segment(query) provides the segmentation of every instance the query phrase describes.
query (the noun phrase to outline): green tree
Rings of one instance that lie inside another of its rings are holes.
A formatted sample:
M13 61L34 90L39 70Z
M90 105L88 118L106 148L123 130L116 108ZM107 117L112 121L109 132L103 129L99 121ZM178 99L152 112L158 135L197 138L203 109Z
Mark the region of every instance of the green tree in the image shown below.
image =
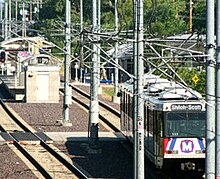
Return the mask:
M177 69L178 76L179 74L181 78L185 81L188 86L197 91L203 95L205 94L205 71L200 71L195 68L184 67ZM198 77L198 81L197 82L193 81L193 79L196 75Z
M205 33L206 25L206 1L200 0L194 0L193 9L193 29L201 33Z
M156 2L157 1L152 0L151 6L148 7L152 9L148 11L144 11L146 12L145 17L146 19L150 19L150 21L148 25L148 30L157 36L167 36L169 35L182 33L186 31L188 26L186 21L185 23L184 19L180 16L185 10L185 2L181 0L177 1L171 0L160 0Z

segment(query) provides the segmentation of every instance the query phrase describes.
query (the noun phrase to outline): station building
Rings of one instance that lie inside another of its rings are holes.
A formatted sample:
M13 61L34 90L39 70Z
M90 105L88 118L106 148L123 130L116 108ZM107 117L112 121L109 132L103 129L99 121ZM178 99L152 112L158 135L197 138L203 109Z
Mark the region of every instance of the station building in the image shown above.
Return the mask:
M56 58L46 53L51 52L52 44L48 42L42 37L28 37L26 38L13 38L2 42L1 45L2 50L6 52L6 61L1 64L1 78L5 81L9 88L15 94L15 99L19 99L29 103L55 103L59 102L59 95L60 79L59 72L61 65Z

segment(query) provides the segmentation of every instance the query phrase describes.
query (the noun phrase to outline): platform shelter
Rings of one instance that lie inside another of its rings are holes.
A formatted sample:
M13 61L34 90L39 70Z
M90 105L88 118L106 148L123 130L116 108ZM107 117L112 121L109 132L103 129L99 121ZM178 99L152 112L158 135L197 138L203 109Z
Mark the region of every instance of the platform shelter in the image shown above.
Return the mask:
M30 65L26 67L25 76L25 101L28 103L58 103L59 101L59 93L60 81L59 70L60 70L58 66L38 65Z

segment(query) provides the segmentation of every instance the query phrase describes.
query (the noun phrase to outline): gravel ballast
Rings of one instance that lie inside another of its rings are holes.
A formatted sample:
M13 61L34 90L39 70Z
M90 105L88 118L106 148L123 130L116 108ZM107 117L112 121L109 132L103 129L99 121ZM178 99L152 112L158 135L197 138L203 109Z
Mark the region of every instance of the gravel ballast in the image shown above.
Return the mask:
M132 155L130 155L119 141L99 141L99 147L98 152L91 152L88 142L76 141L68 141L64 143L55 143L56 148L57 147L73 160L72 161L89 173L95 178L127 178L125 179L133 178L133 159ZM89 113L84 110L74 103L70 107L70 121L73 125L71 127L67 127L61 126L55 122L58 120L63 118L62 110L63 106L61 97L60 103L56 104L36 103L7 103L18 115L37 131L46 132L88 132L89 117ZM104 132L109 131L101 125L99 131ZM24 171L29 169L26 168Z

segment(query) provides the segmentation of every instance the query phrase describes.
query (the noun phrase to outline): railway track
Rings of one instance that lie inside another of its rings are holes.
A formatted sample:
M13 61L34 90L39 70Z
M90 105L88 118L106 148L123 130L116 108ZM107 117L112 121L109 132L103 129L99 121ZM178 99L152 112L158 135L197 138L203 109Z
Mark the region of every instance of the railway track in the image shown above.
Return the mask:
M31 168L34 174L39 178L87 178L91 177L91 176L72 163L70 159L63 154L53 145L51 140L42 133L37 133L31 128L23 121L10 111L10 109L6 106L2 100L0 100L1 107L0 108L0 125L1 135L6 141L11 149L17 152L21 156L25 156L25 160L27 165Z
M166 179L171 178L169 179L179 178L186 178L185 176L202 179L201 174L199 174L192 172L188 172L180 171L176 172L170 171L166 171L155 168L155 167L151 162L146 159L145 170L147 178L157 178ZM118 125L120 120L120 114L117 110L105 103L101 101L99 101L100 108L100 112L99 116L101 120L109 126L113 132L120 132L120 126ZM73 85L70 85L73 91L72 95L72 99L77 103L79 104L88 110L89 110L89 105L90 95L84 91L77 87ZM133 156L133 149L132 144L123 144L122 142L123 147ZM181 172L181 177L179 175Z
M99 112L99 118L101 119L102 125L104 122L104 126L110 130L112 132L119 132L120 134L120 112L115 109L104 102L103 101L99 101L99 107L100 105ZM74 101L85 108L87 110L89 110L90 106L89 107L90 99L90 95L79 88L73 85L70 85L73 91L72 96L72 100ZM63 90L60 91L63 93Z
M99 99L100 111L99 116L102 121L114 132L118 133L118 132L123 135L120 131L119 120L120 122L120 112L115 109L104 102L100 100ZM73 91L72 99L79 104L89 110L89 105L90 95L84 91L77 87L73 85L70 85ZM157 170L150 162L147 162L146 167L146 174L147 178L160 178L162 179L166 177L163 177L161 171ZM131 144L128 140L127 142L121 144L127 151L132 157L133 155L133 149L132 142Z

